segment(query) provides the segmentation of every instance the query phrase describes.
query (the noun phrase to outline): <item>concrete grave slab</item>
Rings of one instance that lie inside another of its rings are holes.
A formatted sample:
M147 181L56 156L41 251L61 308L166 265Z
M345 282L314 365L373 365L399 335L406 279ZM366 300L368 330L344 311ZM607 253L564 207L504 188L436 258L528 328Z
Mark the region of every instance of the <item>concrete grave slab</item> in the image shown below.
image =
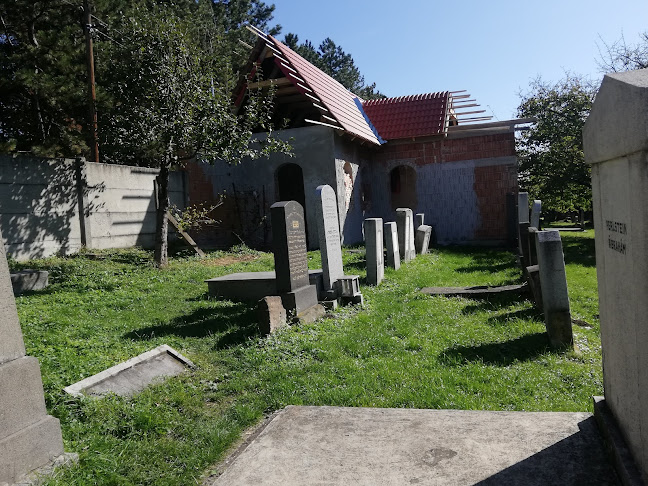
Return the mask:
M614 470L608 461L593 417L591 413L531 412L510 412L289 406L275 415L255 437L238 451L221 476L210 486L279 485L406 485L508 485L543 486L553 484L581 486L586 484L609 485L618 484Z
M210 296L226 298L232 300L253 301L257 301L264 297L271 295L277 295L276 276L275 271L266 271L264 272L244 272L229 274L224 276L206 280ZM322 280L323 272L321 269L307 271L310 285L315 285L320 295L323 288Z
M486 286L452 287L425 287L421 289L422 293L433 296L457 297L476 298L474 299L486 298L498 295L505 295L510 294L519 295L528 292L528 286L525 284L492 287Z
M11 273L10 277L14 295L17 296L24 294L25 292L41 290L48 286L48 280L49 272L42 270L35 270L28 269Z
M100 396L111 392L123 396L131 396L141 391L152 383L158 380L181 374L188 368L193 368L194 364L185 357L167 345L161 345L154 349L78 382L65 388L64 391L74 396L89 395Z

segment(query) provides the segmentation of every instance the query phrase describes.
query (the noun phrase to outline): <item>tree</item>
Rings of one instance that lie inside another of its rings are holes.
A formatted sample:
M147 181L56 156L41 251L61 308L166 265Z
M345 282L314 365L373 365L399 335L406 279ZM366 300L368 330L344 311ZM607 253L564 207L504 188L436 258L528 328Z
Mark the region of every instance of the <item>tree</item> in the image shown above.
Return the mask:
M366 86L364 78L355 64L352 56L344 51L341 47L336 45L330 38L326 38L316 50L309 40L299 45L298 35L291 33L287 33L284 38L284 43L308 61L342 84L347 89L363 99L367 99L384 98L385 96L376 89L375 83Z
M603 73L614 72L618 72L631 70L648 68L648 31L641 34L641 39L636 45L628 45L624 37L609 45L603 42L604 50L599 49L600 56L598 61L599 67Z
M596 90L587 80L569 74L565 78L554 84L548 83L539 78L531 82L530 91L522 95L517 115L521 118L535 117L537 121L517 138L517 149L520 160L519 173L520 186L529 192L532 197L543 200L543 208L563 213L579 209L591 209L591 197L590 166L584 162L582 135L583 126L592 106Z
M172 167L196 156L207 160L222 159L235 164L245 157L256 158L277 150L286 150L287 146L270 135L263 142L251 143L253 129L272 132L272 93L252 92L243 112L237 116L231 108L231 95L235 81L228 57L223 32L211 23L201 21L212 7L196 1L191 11L175 11L173 2L151 6L128 19L118 28L122 34L112 46L113 82L106 87L108 94L120 102L105 129L125 153L136 159L159 167L155 260L161 267L167 264L167 212L169 208L168 188L169 174Z

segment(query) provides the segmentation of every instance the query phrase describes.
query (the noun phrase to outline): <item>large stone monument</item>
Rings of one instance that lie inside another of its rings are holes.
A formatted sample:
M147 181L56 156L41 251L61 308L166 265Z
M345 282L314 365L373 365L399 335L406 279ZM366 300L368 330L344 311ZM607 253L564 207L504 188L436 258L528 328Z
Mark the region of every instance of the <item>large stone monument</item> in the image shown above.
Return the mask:
M371 285L379 285L384 277L384 259L383 236L383 220L380 218L369 218L364 220L364 229L366 253L367 283Z
M49 463L63 454L63 444L59 420L47 414L39 365L37 358L25 356L25 349L16 309L2 237L0 234L0 484L17 482L26 474Z
M344 276L342 257L337 204L337 199L334 190L328 185L322 185L317 187L318 202L316 210L317 214L317 223L323 274L323 285L324 291L333 293L332 297L335 297L339 293L337 281Z
M316 287L309 282L304 213L301 205L294 201L282 201L271 205L271 214L276 281L276 289L282 299L283 305L292 318L298 317L303 312L318 304Z
M648 324L648 78L648 69L605 75L584 130L585 161L592 166L593 205L596 246L596 261L599 297L605 400L621 430L644 478L648 483Z
M414 232L413 213L411 209L407 208L397 208L396 212L398 235L398 239L400 255L404 262L408 262L415 258L416 254L414 244Z

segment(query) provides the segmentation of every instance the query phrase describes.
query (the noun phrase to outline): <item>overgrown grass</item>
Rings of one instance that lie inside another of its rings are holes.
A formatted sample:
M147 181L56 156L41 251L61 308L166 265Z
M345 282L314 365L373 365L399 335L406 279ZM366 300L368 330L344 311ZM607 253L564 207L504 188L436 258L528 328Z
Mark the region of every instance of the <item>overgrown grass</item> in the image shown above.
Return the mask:
M61 419L67 450L81 453L81 462L50 481L49 485L195 484L238 438L243 430L266 414L290 404L504 410L591 411L590 396L603 392L592 232L563 234L573 316L592 326L574 328L579 352L560 352L549 349L541 317L528 300L508 297L485 301L425 296L418 291L423 286L501 285L520 281L512 253L486 249L442 248L405 265L397 272L387 269L385 282L378 287L363 286L366 308L344 308L317 323L289 328L265 339L257 334L254 305L207 298L204 279L229 273L273 269L272 255L239 248L237 253L213 253L204 262L191 257L172 258L170 268L160 271L152 266L150 253L135 250L102 252L97 256L29 262L29 266L51 270L51 286L46 290L16 299L28 353L41 361L48 411ZM196 362L198 369L151 387L133 398L77 399L65 395L61 388L165 342ZM364 275L364 253L344 251L345 271ZM319 266L319 253L309 253L311 269Z

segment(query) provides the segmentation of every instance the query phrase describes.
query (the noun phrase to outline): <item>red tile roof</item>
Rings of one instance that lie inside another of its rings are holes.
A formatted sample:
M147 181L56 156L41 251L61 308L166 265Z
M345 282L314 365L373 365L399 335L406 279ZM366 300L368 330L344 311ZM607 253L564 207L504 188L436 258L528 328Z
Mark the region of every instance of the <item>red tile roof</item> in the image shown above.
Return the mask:
M297 72L297 76L305 81L305 90L303 84L295 79L292 72L284 67L281 62L277 63L284 73L302 93L307 93L319 99L324 107L330 111L330 116L336 119L343 129L352 135L378 145L384 142L372 130L371 125L361 111L361 103L356 103L356 100L362 101L337 81L307 61L284 44L268 35L267 38L271 40L284 57L288 60L292 68Z
M383 99L371 100L363 102L363 108L381 137L386 140L409 138L443 134L446 128L446 122L450 97L448 91Z

